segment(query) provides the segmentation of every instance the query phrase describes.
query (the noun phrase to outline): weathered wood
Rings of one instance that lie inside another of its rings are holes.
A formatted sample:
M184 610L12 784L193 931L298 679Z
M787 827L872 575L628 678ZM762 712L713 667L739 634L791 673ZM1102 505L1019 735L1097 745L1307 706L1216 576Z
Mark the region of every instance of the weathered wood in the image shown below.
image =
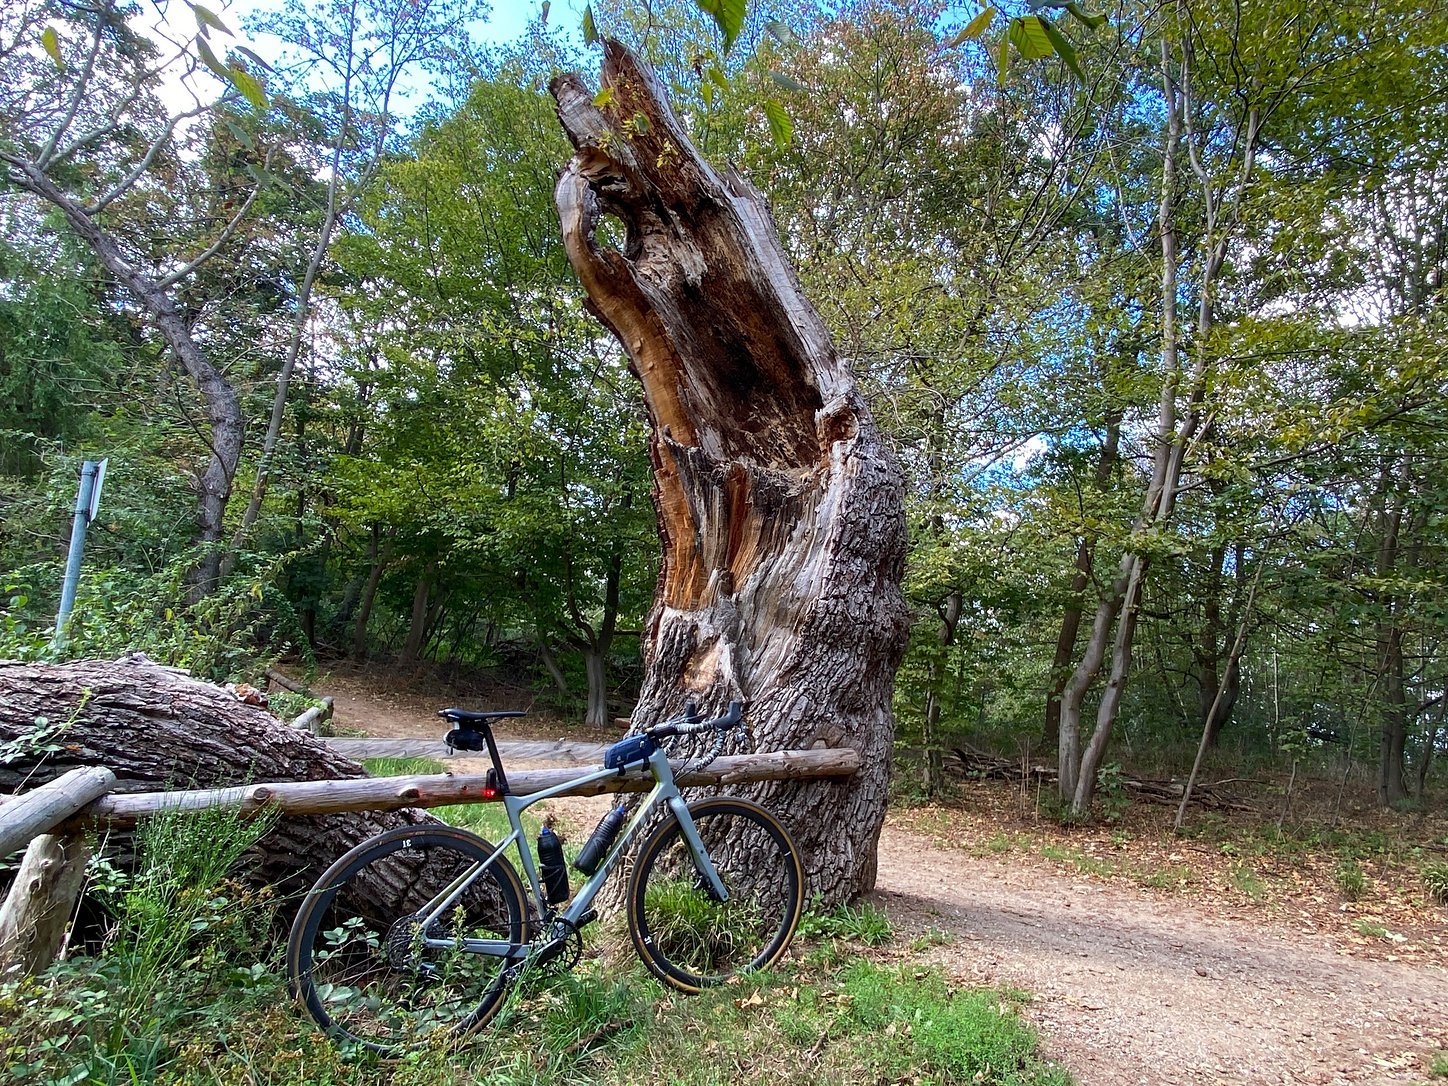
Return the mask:
M733 169L716 170L695 150L655 74L618 42L605 42L600 97L573 74L552 81L559 118L576 151L554 190L566 252L587 293L589 309L616 335L642 385L650 422L655 504L663 553L653 609L643 632L646 674L633 720L635 727L665 719L692 696L704 712L721 712L731 699L746 700L756 745L774 749L850 746L862 754L861 772L841 781L756 783L743 790L778 811L805 853L808 891L832 903L873 885L876 845L886 806L891 741L893 675L904 647L909 617L900 589L906 541L901 477L853 380L791 268L762 194ZM626 229L621 250L596 234L604 217L615 217Z
M25 846L38 835L45 833L114 787L117 778L109 769L98 767L74 769L53 780L25 793L8 799L0 808L0 859Z
M115 661L76 661L64 664L0 662L0 742L37 734L37 718L48 719L55 751L0 766L0 791L47 781L74 767L104 765L116 772L118 793L174 788L242 786L254 781L329 780L366 777L363 766L331 750L323 741L286 725L258 707L245 705L224 689L175 673L137 654ZM280 819L255 848L247 869L249 879L275 887L280 896L304 891L333 859L362 840L395 826L431 820L423 810L402 810Z
M487 779L485 775L438 774L324 781L262 783L223 789L134 793L104 797L78 816L75 826L130 826L145 817L165 811L231 807L248 816L270 808L286 815L311 815L433 807L462 803L491 802L483 794ZM705 768L680 772L678 783L693 786L719 786L768 780L849 777L861 767L858 753L848 749L819 749L721 757ZM560 785L588 771L575 768L510 772L507 777L513 794L526 795ZM610 793L647 791L654 783L647 771L634 771L566 791L567 795L586 796Z
M265 670L264 677L270 683L290 692L303 694L307 692L305 686L276 670L270 668Z
M39 973L56 959L64 944L66 931L84 883L89 850L84 832L70 832L65 834L42 834L31 841L9 892L0 911L0 977L17 972L28 975Z
M322 705L310 708L290 722L290 727L308 732L313 735L320 735L323 723L331 718L333 714L333 701L332 697L325 697Z
M975 748L957 747L952 752L946 767L960 776L979 780L992 779L1019 781L1029 780L1054 783L1059 779L1055 767L1036 764L1027 764L1018 759L1003 758ZM1174 780L1155 780L1131 777L1121 777L1118 784L1135 800L1173 806L1181 801L1185 791L1185 784ZM1209 810L1254 811L1256 807L1221 790L1224 786L1238 781L1234 779L1198 785L1191 794L1190 801Z

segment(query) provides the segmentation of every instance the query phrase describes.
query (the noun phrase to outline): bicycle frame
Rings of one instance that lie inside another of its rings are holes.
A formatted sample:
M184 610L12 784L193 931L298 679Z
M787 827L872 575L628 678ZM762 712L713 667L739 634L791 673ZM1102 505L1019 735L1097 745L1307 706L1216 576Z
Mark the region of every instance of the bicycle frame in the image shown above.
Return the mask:
M660 804L666 804L678 822L697 869L718 901L728 901L729 894L706 850L676 784L666 751L656 748L646 761L656 782L597 869L579 889L568 906L560 915L546 901L536 862L521 821L522 812L537 803L566 793L580 786L616 776L643 763L637 762L623 768L601 769L545 790L521 796L503 795L502 800L512 831L484 861L458 877L418 914L421 918L422 945L501 957L517 961L525 960L534 949L528 945L519 946L505 940L442 939L426 936L428 929L496 859L515 843L528 882L545 925L561 920L573 927L581 926L592 902L620 860L634 835Z

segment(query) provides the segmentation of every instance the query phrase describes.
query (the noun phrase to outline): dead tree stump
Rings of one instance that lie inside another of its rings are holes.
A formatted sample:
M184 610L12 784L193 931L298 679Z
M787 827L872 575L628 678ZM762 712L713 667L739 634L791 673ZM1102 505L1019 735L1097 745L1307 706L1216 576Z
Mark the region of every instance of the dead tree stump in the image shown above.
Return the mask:
M836 902L874 885L876 842L885 811L893 726L890 695L909 624L900 586L906 544L901 477L852 378L791 268L763 195L733 169L715 170L693 147L654 74L621 44L607 42L598 97L574 74L552 82L560 120L576 151L555 188L565 247L597 317L616 335L642 384L650 420L655 505L664 555L653 608L644 632L646 675L633 724L650 724L678 710L688 696L709 712L743 697L758 749L807 748L819 742L858 749L864 763L856 777L836 782L775 782L738 789L768 803L785 818L805 854L808 890ZM616 217L626 232L621 252L596 233L604 216Z

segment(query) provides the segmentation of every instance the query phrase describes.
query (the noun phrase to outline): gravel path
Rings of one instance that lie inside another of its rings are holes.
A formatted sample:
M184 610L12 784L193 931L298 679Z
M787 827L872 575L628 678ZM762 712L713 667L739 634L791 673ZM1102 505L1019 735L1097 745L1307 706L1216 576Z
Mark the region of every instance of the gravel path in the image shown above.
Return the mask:
M1043 1032L1045 1048L1086 1085L1200 1083L1272 1084L1411 1083L1425 1080L1423 1055L1448 1046L1448 973L1439 967L1353 959L1322 936L1252 919L1217 919L1197 913L1190 902L1080 879L1009 860L937 848L925 837L886 826L875 898L906 938L935 929L947 938L930 952L935 961L964 980L1021 987L1035 995L1028 1012Z

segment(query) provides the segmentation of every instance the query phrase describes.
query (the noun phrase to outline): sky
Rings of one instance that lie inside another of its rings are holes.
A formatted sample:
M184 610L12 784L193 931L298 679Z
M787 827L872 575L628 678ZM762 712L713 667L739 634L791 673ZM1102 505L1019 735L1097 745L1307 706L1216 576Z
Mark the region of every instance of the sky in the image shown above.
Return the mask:
M243 26L250 17L280 6L281 0L213 0L207 5L233 33L233 38L212 30L210 40L214 51L223 58L227 49L240 45L248 46L269 62L277 59L281 44L268 35L249 34ZM153 4L144 6L131 24L155 40L164 39L186 49L197 34L197 20L188 0L153 0ZM543 0L492 0L490 18L469 28L474 39L483 44L500 44L516 39L539 13ZM197 96L208 102L219 94L222 87L207 73L196 84L194 94L180 83L179 73L163 79L162 98L173 111L180 112L196 104ZM568 29L581 26L584 0L552 0L548 23ZM404 87L411 106L426 98L425 85ZM304 0L310 7L317 6L317 0Z

